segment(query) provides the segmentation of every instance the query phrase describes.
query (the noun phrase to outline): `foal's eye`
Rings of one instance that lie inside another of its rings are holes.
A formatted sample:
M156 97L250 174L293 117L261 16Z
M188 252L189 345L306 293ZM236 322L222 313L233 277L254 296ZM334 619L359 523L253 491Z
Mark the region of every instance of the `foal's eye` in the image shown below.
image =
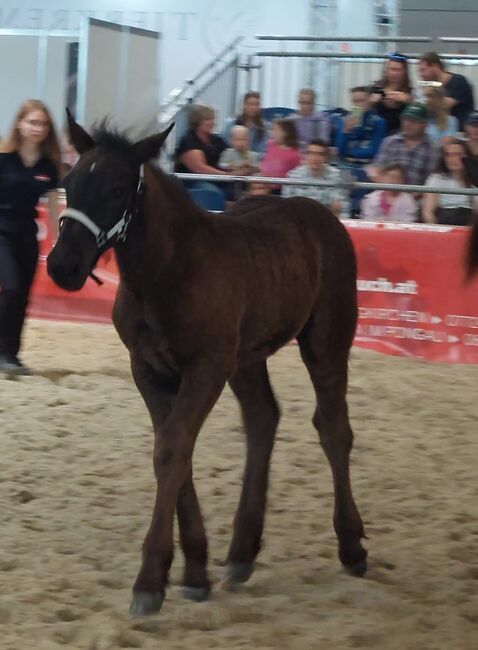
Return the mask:
M123 189L118 187L116 188L114 188L111 192L112 197L115 198L121 198L121 197L123 194Z

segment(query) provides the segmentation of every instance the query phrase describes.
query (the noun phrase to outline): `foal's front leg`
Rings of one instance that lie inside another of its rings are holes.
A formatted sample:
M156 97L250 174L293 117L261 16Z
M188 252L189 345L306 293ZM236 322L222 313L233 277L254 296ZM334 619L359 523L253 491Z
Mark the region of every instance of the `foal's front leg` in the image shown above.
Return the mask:
M152 614L161 608L169 571L173 556L173 526L174 514L181 488L185 485L187 490L192 471L192 455L196 438L202 424L222 391L227 378L228 372L223 365L202 362L184 370L180 387L169 414L164 421L154 430L154 450L153 461L157 484L157 488L152 521L144 541L142 565L133 589L133 598L130 610L134 616L143 616Z
M201 512L195 489L191 472L179 492L177 506L177 512L180 534L180 539L185 559L185 565L183 582L184 586L184 596L192 600L199 601L207 599L210 591L210 584L207 574L207 541ZM131 354L131 368L135 382L145 402L151 417L154 430L159 429L170 413L180 385L180 378L159 373L141 359Z

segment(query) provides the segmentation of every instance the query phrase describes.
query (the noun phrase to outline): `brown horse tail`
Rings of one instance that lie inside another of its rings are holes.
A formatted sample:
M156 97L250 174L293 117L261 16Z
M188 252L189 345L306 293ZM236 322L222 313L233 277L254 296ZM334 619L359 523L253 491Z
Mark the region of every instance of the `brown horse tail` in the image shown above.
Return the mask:
M472 279L478 270L478 219L476 215L474 220L469 237L468 244L467 258L466 262L467 272L467 278L468 280Z

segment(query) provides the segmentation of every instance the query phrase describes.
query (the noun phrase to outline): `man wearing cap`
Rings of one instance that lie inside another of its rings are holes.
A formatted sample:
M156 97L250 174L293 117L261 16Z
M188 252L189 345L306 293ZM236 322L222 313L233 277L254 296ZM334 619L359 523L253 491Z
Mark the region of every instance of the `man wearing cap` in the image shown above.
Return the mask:
M391 164L399 164L406 170L406 183L416 185L423 185L430 174L435 168L438 158L438 147L426 136L427 114L425 106L418 103L412 103L405 108L401 115L401 131L384 139L378 152L372 163L367 169L368 176L375 182L379 182L381 166Z
M451 115L455 116L458 120L460 125L460 130L463 130L467 115L474 110L474 103L473 90L470 84L463 75L447 72L442 60L438 54L434 52L429 52L422 55L419 61L419 72L420 76L423 81L435 81L441 83L445 92L447 104Z

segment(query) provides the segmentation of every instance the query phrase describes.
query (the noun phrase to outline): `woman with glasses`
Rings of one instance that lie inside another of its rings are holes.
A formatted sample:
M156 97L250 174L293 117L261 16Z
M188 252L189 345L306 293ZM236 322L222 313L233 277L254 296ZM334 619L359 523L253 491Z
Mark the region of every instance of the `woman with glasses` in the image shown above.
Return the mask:
M405 55L396 52L387 54L383 72L382 79L374 83L372 92L371 101L377 114L385 120L387 127L387 135L394 134L400 130L400 117L402 112L405 107L412 99L412 89L409 76L408 65L408 61Z
M49 193L49 209L52 227L56 229L58 206L57 186L60 173L60 149L49 111L40 100L27 100L19 108L10 135L0 144L0 371L12 375L30 374L18 358L29 293L32 285L38 258L37 227L35 222L37 204L40 196Z

